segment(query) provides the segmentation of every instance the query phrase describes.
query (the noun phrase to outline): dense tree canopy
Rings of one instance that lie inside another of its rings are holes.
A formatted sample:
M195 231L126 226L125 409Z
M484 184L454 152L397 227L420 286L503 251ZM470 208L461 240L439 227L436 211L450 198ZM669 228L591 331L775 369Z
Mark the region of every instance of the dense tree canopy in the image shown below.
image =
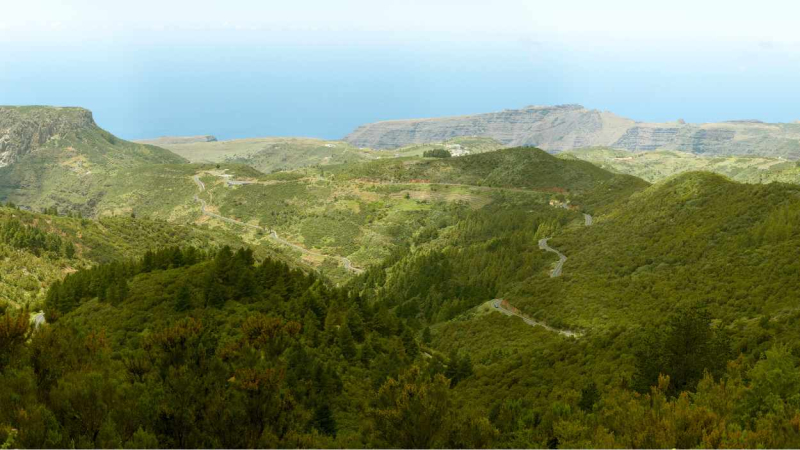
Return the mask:
M39 217L0 219L5 258L37 253L61 264L59 281L46 285L46 324L34 327L29 309L4 307L0 321L0 445L7 447L348 447L504 447L800 447L800 333L796 328L800 204L795 186L742 186L706 173L681 177L644 189L635 179L613 176L582 164L560 165L548 155L519 149L476 159L422 160L416 168L392 161L358 169L374 174L383 168L408 178L435 173L452 184L481 178L490 185L487 205L458 203L413 224L420 225L402 235L388 257L347 282L334 285L325 275L240 245L203 245L175 233L148 250L118 251L90 260L79 259L93 250L77 232L46 231ZM530 193L504 187L508 178L539 189L550 188L563 168L570 187ZM560 277L548 276L557 258L536 245L543 237L569 257ZM536 322L498 313L494 298ZM538 171L517 163L530 160L542 164ZM173 231L150 223L140 230ZM589 227L583 213L597 214ZM365 207L364 217L382 213ZM69 256L66 243L78 243Z

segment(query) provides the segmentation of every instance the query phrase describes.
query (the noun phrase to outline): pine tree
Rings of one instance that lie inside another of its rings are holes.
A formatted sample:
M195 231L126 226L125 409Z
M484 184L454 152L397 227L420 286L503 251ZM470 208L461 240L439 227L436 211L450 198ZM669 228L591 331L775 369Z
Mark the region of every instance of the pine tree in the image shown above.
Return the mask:
M360 353L360 360L365 366L369 366L371 361L375 357L376 353L369 339L367 339L361 348Z
M152 272L155 268L154 253L149 250L144 254L141 264L141 271L144 273Z
M412 359L415 359L419 354L419 347L410 329L406 327L402 333L401 337L406 354Z
M427 325L423 331L422 338L423 343L428 344L428 345L432 342L432 338L430 329Z
M189 288L186 284L182 284L177 293L176 298L175 311L182 312L191 309L191 292Z
M205 284L205 306L208 307L222 308L226 302L225 289L217 279L212 274L208 274Z
M107 290L107 299L112 305L116 305L124 301L127 297L129 289L127 280L121 277L114 280L109 286Z
M339 330L339 336L338 343L344 357L349 360L353 359L356 355L357 350L355 346L354 339L350 331L349 327L345 326L341 326Z
M587 412L591 412L594 406L600 399L600 393L595 383L591 382L588 386L581 391L581 397L577 405L582 409Z
M320 431L321 433L333 436L335 436L337 431L337 425L333 415L328 401L323 400L321 405L316 408L312 422L313 427Z
M473 367L471 359L469 354L465 353L463 357L459 360L458 367L459 380L463 380L473 375Z
M471 359L465 354L462 358L454 348L450 353L448 359L448 365L444 375L451 380L451 385L454 386L464 379L472 375L473 371Z
M118 285L118 294L120 301L122 301L126 300L129 294L129 285L127 279L121 277L119 280Z
M348 314L347 324L355 340L360 343L363 342L366 336L366 330L364 322L361 316L357 310L351 309Z
M270 287L270 291L275 295L279 297L285 301L288 297L288 290L284 279L282 276L278 276L273 285Z
M181 267L184 265L184 260L182 251L177 246L170 250L171 256L170 266L174 268Z

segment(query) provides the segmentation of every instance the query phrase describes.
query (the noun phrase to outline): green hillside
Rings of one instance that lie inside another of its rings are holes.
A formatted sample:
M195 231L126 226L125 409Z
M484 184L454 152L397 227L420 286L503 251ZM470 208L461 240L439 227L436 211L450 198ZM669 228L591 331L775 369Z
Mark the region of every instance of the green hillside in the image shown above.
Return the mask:
M553 442L569 447L677 447L738 445L793 446L799 435L774 430L799 411L787 394L773 392L775 404L766 404L749 392L772 392L765 371L778 370L791 378L783 389L800 393L797 351L797 273L798 187L784 184L743 185L709 173L689 173L660 183L618 202L587 228L566 213L559 219L526 207L507 211L487 209L472 215L412 253L387 262L385 270L371 270L360 281L359 289L369 298L392 305L399 316L432 328L432 346L442 353L468 352L475 366L474 374L453 389L467 408L482 408L501 432L501 447L551 446ZM536 250L536 239L554 235L549 244L569 256L561 277L547 277L555 256ZM707 422L694 430L671 428L665 433L636 434L639 430L659 427L657 417L669 417L670 423L706 416ZM552 328L530 327L517 318L502 316L488 300L503 297L528 317ZM730 405L723 409L711 400L727 387ZM578 339L559 336L558 329L580 332ZM625 419L628 410L638 411L636 420ZM709 434L727 422L736 426ZM659 373L670 376L671 382L658 380ZM696 392L675 398L681 391ZM714 376L703 379L704 369Z
M791 185L745 185L709 173L690 173L610 199L588 227L579 210L553 207L523 190L493 190L493 201L479 208L457 209L420 228L380 264L337 289L270 259L254 258L247 252L158 251L142 259L125 259L70 275L48 292L48 317L57 320L18 352L3 376L26 388L27 406L38 411L15 437L23 446L60 445L68 438L87 446L105 445L323 447L694 447L699 446L792 447L800 437L791 424L800 412L796 322L796 229L800 190ZM68 418L81 411L82 388L93 379L112 401L89 426L78 426ZM38 381L35 366L56 351L76 360ZM569 257L560 277L549 277L556 256L537 247L542 237ZM540 327L499 313L495 299L503 298ZM54 417L53 434L35 433L44 417ZM0 420L20 426L20 420L6 414Z
M564 280L548 280L536 288L536 296L522 302L544 314L555 314L581 327L605 328L612 324L659 317L676 303L705 301L714 316L730 322L756 320L762 317L781 317L793 311L795 295L791 288L796 274L794 250L798 244L795 216L800 209L798 186L785 184L749 185L732 182L719 175L699 172L676 176L630 197L623 207L603 217L590 229L563 234L552 239L553 245L569 255L571 270L565 270ZM607 289L608 285L625 286L625 290ZM521 290L520 295L531 295L531 290Z
M270 259L257 263L248 251L224 248L210 255L187 249L180 254L168 251L75 273L50 289L48 317L59 320L34 334L28 346L16 342L0 351L0 399L12 408L0 409L0 423L17 423L14 433L0 426L0 438L23 447L67 446L72 442L81 447L318 447L477 447L493 441L497 433L485 416L458 408L451 397L448 379L444 377L446 358L436 355L437 366L421 370L412 364L424 354L411 329L387 309L366 304L357 297ZM9 318L7 331L24 334L23 325ZM423 432L415 424L434 422L434 429ZM85 297L92 289L102 289L101 299ZM30 412L20 419L18 405ZM102 404L94 397L103 392Z
M242 241L235 234L220 230L211 230L143 218L135 219L128 217L108 217L98 220L29 212L12 207L0 207L0 297L0 307L22 307L41 308L46 290L52 283L77 270L99 264L142 255L150 249L172 246L192 245L202 249L209 249L224 245L242 246ZM258 248L258 255L275 254L264 248Z
M244 165L216 164L144 165L129 169L105 189L105 194L94 208L99 216L132 215L163 219L178 223L196 223L240 233L247 242L282 248L304 262L324 271L335 280L341 281L352 276L341 258L348 258L358 269L377 264L415 235L420 227L448 220L497 202L512 193L537 205L547 205L552 199L566 205L571 198L574 207L590 212L647 186L641 180L612 174L585 162L560 160L537 149L509 149L446 159L412 157L300 169L266 175ZM201 201L206 202L206 214L201 213ZM300 252L285 241L306 250ZM269 230L276 232L280 239L273 238ZM201 191L194 177L204 185ZM398 166L404 173L396 177Z
M646 186L641 180L615 175L584 162L563 161L537 149L511 149L444 160L418 157L375 161L322 168L312 168L264 176L242 173L231 178L251 182L245 185L229 186L224 175L233 174L229 166L198 171L206 189L202 195L218 214L252 225L274 230L286 239L322 254L349 258L357 266L362 268L379 263L396 249L401 247L423 227L454 220L472 210L479 210L513 195L538 207L549 204L550 200L566 201L570 198L581 199L574 206L592 208L606 204ZM311 264L315 259L304 256Z
M148 145L137 144L122 140L103 130L94 123L91 112L81 108L29 107L0 107L0 130L6 135L2 153L5 163L0 166L0 200L11 201L37 210L47 207L56 207L91 214L95 204L103 198L107 189L125 169L147 164L182 163L184 159L164 149Z
M359 149L341 141L327 141L309 138L256 138L221 141L161 144L167 149L194 163L236 163L245 164L265 173L282 170L289 170L308 166L338 164L374 158L371 152Z
M800 183L800 166L794 161L776 157L744 156L706 156L676 151L652 151L635 153L605 148L589 148L569 151L559 154L560 158L585 160L611 171L632 175L654 182L681 173L692 171L708 171L727 176L733 180L745 183L768 183L774 181L792 183Z
M335 171L349 178L362 178L393 182L409 182L463 184L481 186L526 189L559 192L587 190L598 182L612 178L613 174L592 164L581 161L559 159L541 150L530 147L507 149L455 158L405 158L389 159L353 167L345 166Z
M654 151L648 157L599 149L554 156L535 148L495 148L486 139L468 138L387 152L353 150L354 158L318 159L336 146L274 140L275 152L220 150L213 159L189 163L160 149L104 139L80 109L50 118L51 127L15 127L14 136L31 135L4 153L4 174L55 174L62 165L63 138L87 155L71 168L93 163L91 174L57 177L36 196L17 184L6 192L49 208L45 214L0 207L0 443L5 447L246 448L763 448L800 446L800 336L797 326L800 277L800 186L781 183L741 183L731 180L793 171L793 163L763 158L710 159ZM40 123L51 110L34 108L24 123ZM582 159L619 161L600 167ZM86 210L94 216L83 220L74 213ZM58 216L55 204L73 217ZM646 173L652 184L631 174Z
M248 165L264 173L314 166L325 166L405 156L421 156L426 151L437 149L445 149L458 155L474 154L497 150L504 146L491 138L473 137L465 137L453 139L446 142L409 146L390 151L378 151L365 148L358 148L342 141L330 141L308 138L289 138L273 137L271 138L254 138L223 141L181 142L178 138L172 141L166 140L159 145L194 163L231 163Z

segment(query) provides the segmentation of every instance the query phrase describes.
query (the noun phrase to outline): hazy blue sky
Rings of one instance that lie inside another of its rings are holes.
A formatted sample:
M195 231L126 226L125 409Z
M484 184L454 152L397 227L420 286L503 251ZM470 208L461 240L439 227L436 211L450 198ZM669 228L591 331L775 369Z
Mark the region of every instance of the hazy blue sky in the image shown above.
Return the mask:
M214 134L221 138L275 135L296 135L339 138L361 123L388 119L478 113L537 104L578 103L640 120L665 121L680 118L696 122L751 118L773 121L800 120L800 89L796 86L800 65L800 2L672 1L653 7L642 1L417 1L354 0L277 2L248 0L204 1L140 0L132 3L89 0L30 0L4 5L0 23L0 104L44 104L84 106L94 111L96 122L124 139L165 135Z

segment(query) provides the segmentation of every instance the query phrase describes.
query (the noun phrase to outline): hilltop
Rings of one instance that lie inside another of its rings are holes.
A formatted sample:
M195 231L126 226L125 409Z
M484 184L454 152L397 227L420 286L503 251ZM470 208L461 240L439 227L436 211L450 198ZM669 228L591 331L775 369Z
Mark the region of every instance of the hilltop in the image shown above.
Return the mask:
M89 214L93 212L92 207L105 194L105 186L109 179L126 169L148 164L184 163L184 159L164 149L155 146L133 143L118 138L97 126L90 111L80 108L66 108L39 106L26 107L0 107L0 157L3 163L0 169L0 200L10 200L18 204L37 209L54 206L67 209L77 209Z
M6 167L35 156L53 156L61 160L71 159L70 167L81 167L86 164L103 167L121 167L141 163L159 163L180 162L184 160L157 147L132 143L118 138L97 126L90 111L83 108L71 107L27 106L0 106L0 167Z
M345 141L360 147L391 149L408 145L439 141L462 136L483 136L495 139L507 146L535 146L551 152L557 152L577 148L601 146L631 151L676 150L700 154L758 155L800 158L800 124L770 124L751 120L701 124L686 123L681 120L665 123L645 123L622 117L606 111L590 110L578 105L530 106L522 109L463 116L421 119L395 120L362 125L345 137Z
M60 136L96 126L90 111L80 108L52 108L31 106L33 107L0 107L0 167L8 166L32 152L47 144L52 139L56 139Z
M519 147L455 158L403 158L387 159L335 170L343 171L349 176L369 179L373 178L391 181L406 181L475 185L524 189L547 190L555 192L585 188L602 179L607 179L614 176L609 172L584 161L572 161L559 159L539 149Z

